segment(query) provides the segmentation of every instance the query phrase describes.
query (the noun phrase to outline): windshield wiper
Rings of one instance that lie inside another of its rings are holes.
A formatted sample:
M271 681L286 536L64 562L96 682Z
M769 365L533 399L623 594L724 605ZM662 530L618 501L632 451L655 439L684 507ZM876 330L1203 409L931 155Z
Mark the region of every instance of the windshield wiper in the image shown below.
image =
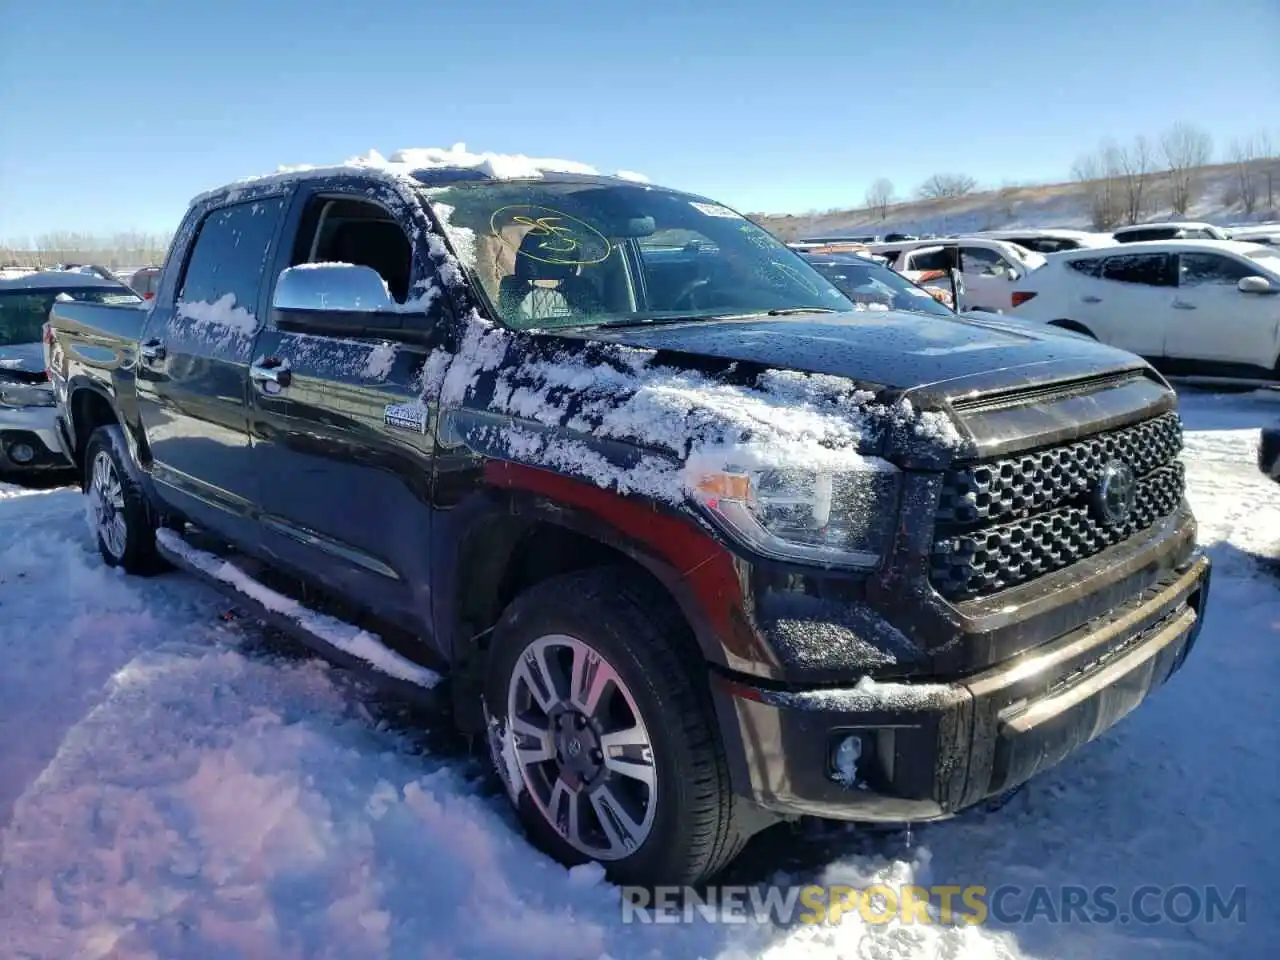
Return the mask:
M790 307L770 309L766 312L768 316L782 316L812 313L821 313L828 314L841 312L833 308L821 307Z

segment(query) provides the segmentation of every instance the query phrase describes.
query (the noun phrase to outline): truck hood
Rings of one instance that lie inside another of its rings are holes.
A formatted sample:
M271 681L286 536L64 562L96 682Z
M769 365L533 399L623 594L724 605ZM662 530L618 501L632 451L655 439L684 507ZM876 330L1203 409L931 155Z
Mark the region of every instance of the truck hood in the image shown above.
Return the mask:
M887 310L873 313L807 314L781 318L714 320L617 328L590 328L556 331L555 336L658 350L674 365L706 358L847 378L871 390L888 389L944 401L978 393L1007 390L1146 367L1145 362L1133 354L1089 340L978 317L937 317Z

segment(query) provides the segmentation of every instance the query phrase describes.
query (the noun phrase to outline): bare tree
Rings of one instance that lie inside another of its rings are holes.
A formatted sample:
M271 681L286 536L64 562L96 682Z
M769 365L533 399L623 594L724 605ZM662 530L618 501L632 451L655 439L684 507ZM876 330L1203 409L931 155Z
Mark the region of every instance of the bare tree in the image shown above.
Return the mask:
M873 182L867 191L865 201L868 208L876 211L881 222L887 218L888 207L894 202L894 191L893 184L886 178L879 178Z
M1114 143L1104 142L1096 152L1079 157L1072 168L1072 177L1083 185L1088 199L1093 229L1104 231L1112 229L1120 223L1124 210L1122 191L1122 152Z
M1154 150L1150 141L1145 135L1138 135L1128 147L1119 148L1115 154L1124 189L1124 218L1129 225L1139 223L1143 218L1149 201L1148 186L1154 171Z
M1209 163L1212 156L1212 139L1208 133L1190 124L1177 122L1161 137L1161 147L1168 170L1172 191L1172 208L1177 215L1185 215L1193 200L1196 186L1196 173L1199 168Z
M1258 147L1254 137L1237 138L1232 141L1229 150L1230 161L1234 165L1236 176L1236 192L1244 213L1248 215L1253 213L1257 205L1258 194L1255 165L1258 159Z
M66 231L53 231L31 238L22 238L0 243L0 260L34 267L70 263L102 265L112 269L126 268L158 263L164 260L171 238L168 234L151 234L134 231L125 231L107 235L96 235Z
M1276 208L1274 186L1277 170L1277 162L1280 158L1275 150L1270 133L1264 130L1257 135L1256 141L1261 160L1263 164L1263 179L1266 191L1266 209L1273 212Z
M973 177L963 174L935 174L927 179L920 187L918 192L920 197L924 199L955 199L971 193L977 185L977 181Z

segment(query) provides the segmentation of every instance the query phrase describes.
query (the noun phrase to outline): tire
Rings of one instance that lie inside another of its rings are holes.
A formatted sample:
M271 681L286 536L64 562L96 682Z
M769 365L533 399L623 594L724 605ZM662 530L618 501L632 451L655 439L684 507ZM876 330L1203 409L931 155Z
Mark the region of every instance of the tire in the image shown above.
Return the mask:
M749 835L741 829L719 729L704 678L705 666L677 633L682 627L669 603L637 587L634 573L596 568L543 581L515 599L495 626L485 678L484 704L491 758L527 833L535 845L565 865L599 861L613 883L694 885L714 875L739 853ZM566 694L576 659L589 666L582 673L595 679L599 706L580 730ZM550 711L535 705L536 677L556 671L560 690ZM631 845L619 842L626 834L622 819L605 826L614 811L624 812L634 828ZM609 763L602 753L620 748L625 754ZM549 731L540 738L528 735L535 723ZM577 805L576 830L571 828L567 813ZM629 738L616 735L623 728L641 735ZM511 727L513 711L521 724Z
M100 553L106 564L136 575L151 575L168 569L168 565L158 553L155 540L155 523L144 492L138 482L121 428L113 424L95 428L86 446L82 489L90 502L89 513Z

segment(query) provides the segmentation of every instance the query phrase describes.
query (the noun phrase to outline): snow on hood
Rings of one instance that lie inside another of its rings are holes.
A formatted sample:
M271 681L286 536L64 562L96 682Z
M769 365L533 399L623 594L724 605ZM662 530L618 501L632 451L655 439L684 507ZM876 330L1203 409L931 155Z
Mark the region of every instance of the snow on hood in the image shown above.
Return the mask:
M429 358L423 373L423 403L439 403L446 412L445 430L456 429L464 441L517 461L555 469L622 493L638 493L675 504L685 501L707 474L726 469L780 468L822 472L894 470L888 462L861 452L864 441L886 429L906 429L934 442L955 446L961 438L944 414L917 412L906 399L892 405L875 403L875 395L842 377L769 369L749 384L657 363L657 351L612 344L594 344L587 348L563 348L554 337L516 333L497 326L472 312L458 353L437 349ZM602 454L598 446L611 440L641 452L636 461L623 466ZM452 427L447 416L463 420L476 408L498 416ZM516 337L524 337L516 362L506 363ZM484 373L493 373L492 390L480 391Z

